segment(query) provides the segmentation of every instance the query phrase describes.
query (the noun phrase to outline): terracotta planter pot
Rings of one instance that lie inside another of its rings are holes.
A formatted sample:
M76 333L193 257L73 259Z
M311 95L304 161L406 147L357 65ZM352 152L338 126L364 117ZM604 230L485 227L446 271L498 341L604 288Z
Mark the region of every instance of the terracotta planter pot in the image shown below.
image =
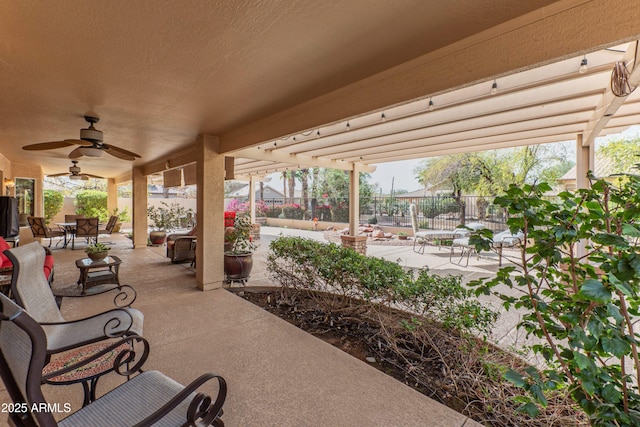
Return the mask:
M248 278L253 266L252 253L240 254L232 254L224 253L224 269L227 280L240 280Z
M151 231L149 235L150 240L152 245L161 245L165 243L166 237L166 231Z

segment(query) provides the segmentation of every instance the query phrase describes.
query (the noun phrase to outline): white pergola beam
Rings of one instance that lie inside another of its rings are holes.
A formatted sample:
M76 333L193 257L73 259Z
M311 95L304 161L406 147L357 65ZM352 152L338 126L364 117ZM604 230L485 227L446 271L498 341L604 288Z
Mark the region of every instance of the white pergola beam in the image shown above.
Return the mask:
M237 157L276 162L289 164L301 167L319 167L344 170L353 170L354 164L329 159L302 155L297 155L279 152L275 150L270 150L254 148L240 150L236 151L232 154ZM373 166L363 164L358 166L362 172L373 172L376 168Z

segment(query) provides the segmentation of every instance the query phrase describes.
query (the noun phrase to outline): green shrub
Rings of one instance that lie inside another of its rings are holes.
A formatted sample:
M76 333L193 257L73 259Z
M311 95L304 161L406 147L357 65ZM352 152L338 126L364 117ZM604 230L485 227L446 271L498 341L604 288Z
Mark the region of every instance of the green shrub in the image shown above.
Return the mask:
M75 202L76 206L76 214L84 215L89 218L92 217L98 217L102 223L109 220L109 212L107 208L107 193L102 191L92 190L85 190L77 193Z
M282 206L273 206L266 211L266 216L270 218L279 218L282 213Z
M504 376L517 386L527 390L531 396L519 399L521 410L534 416L539 412L538 405L547 406L546 393L564 389L585 412L594 426L640 426L640 391L637 384L640 373L640 333L637 322L640 315L640 256L638 243L640 238L640 175L628 175L627 180L614 184L604 180L592 181L589 189L561 193L553 199L543 197L552 188L547 184L512 186L503 197L496 198L494 203L508 210L509 218L507 222L512 232L520 230L524 235L520 256L516 259L518 269L512 265L502 268L494 279L476 281L478 294L494 294L502 300L506 309L516 308L523 315L519 326L539 341L531 348L548 362L542 373L530 367L521 372L509 371ZM478 249L490 247L490 232L483 232L470 240Z
M44 190L44 212L45 218L47 222L51 221L60 211L63 205L64 199L63 195L59 192L54 190Z
M298 237L281 237L270 243L270 252L267 258L267 267L272 277L285 287L329 292L341 297L345 300L356 297L373 308L385 311L395 308L401 308L414 315L422 316L440 322L444 327L465 332L475 331L488 332L497 315L483 306L475 299L469 298L474 294L461 284L461 276L444 276L432 275L425 269L418 271L406 270L397 263L374 257L363 256L351 249L334 244L326 244Z

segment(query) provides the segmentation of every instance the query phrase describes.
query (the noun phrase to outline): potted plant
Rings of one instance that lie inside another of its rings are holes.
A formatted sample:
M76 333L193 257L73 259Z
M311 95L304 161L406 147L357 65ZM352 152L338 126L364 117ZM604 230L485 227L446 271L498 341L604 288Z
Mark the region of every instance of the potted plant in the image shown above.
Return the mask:
M90 245L85 249L85 253L86 253L88 257L94 261L100 261L108 256L109 247L102 243L96 243L91 245Z
M406 232L401 232L403 231L397 233L397 235L399 240L407 240L408 238L408 236Z
M163 245L166 239L167 231L177 227L179 219L178 212L182 207L174 202L170 205L165 202L160 202L160 206L152 206L148 207L148 217L153 223L153 231L151 231L149 236L152 245Z
M224 269L228 281L233 281L238 280L244 282L249 276L253 265L252 254L256 247L251 238L251 233L252 227L251 220L249 215L237 215L234 222L234 227L228 227L225 231Z
M118 216L118 220L113 230L113 232L120 232L122 225L123 222L127 222L131 221L131 218L128 211L128 207L125 207L121 212L118 207L113 210L113 211L112 215L117 216Z

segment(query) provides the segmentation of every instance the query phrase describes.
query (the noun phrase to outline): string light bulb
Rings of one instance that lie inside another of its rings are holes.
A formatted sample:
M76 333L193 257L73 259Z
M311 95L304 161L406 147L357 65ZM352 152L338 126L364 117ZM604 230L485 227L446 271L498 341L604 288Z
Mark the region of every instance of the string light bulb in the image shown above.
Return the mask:
M586 73L588 69L588 65L587 67L588 62L586 56L586 54L581 61L579 69L579 73L582 74Z
M350 122L348 121L346 125L347 131L350 131L351 129Z
M433 102L431 98L429 100L428 107L428 111L433 111L435 107Z
M386 116L384 112L381 115L381 120L382 122L386 122Z
M319 138L321 135L319 128L316 133L317 138Z
M498 91L498 87L497 82L498 81L494 80L493 84L492 84L490 93L491 95L495 95Z

